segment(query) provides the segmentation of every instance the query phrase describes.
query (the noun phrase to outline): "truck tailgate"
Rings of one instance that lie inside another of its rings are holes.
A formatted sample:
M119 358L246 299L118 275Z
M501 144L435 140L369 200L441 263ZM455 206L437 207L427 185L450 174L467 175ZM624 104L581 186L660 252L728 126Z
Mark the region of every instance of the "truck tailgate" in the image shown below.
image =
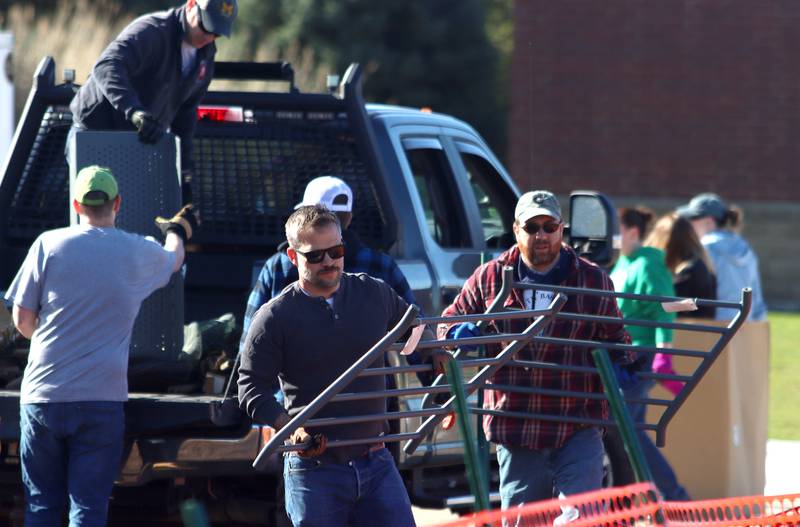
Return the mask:
M130 436L145 436L155 434L163 435L180 430L184 434L191 429L212 429L217 428L211 420L211 409L212 403L219 400L219 396L149 393L132 393L125 405L126 419L126 434ZM0 390L0 440L19 440L19 390Z

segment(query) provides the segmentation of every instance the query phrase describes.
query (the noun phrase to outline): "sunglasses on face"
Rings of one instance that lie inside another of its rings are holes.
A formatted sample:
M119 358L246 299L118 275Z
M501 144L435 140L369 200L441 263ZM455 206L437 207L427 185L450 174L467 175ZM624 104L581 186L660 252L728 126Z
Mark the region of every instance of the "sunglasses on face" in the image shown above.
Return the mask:
M534 235L538 233L540 229L549 234L555 233L560 227L561 223L553 221L541 224L535 222L531 222L525 223L522 227L523 230L530 235Z
M322 262L326 253L333 260L339 259L343 257L345 253L345 248L344 244L339 244L325 249L321 249L304 252L297 250L295 252L302 255L308 263L316 264Z

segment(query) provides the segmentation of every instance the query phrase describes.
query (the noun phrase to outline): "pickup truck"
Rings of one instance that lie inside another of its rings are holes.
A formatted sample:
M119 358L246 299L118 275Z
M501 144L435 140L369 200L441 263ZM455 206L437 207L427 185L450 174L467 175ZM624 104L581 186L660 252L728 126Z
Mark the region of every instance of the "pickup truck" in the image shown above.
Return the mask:
M216 78L285 82L289 89L281 92L210 90L200 108L195 139L193 196L203 216L202 228L188 249L183 308L185 321L208 320L230 312L240 321L255 272L283 239L283 220L300 198L307 180L327 173L344 178L355 191L353 227L365 243L393 255L407 278L424 313L437 314L449 303L484 256L490 258L514 243L511 227L519 190L496 156L473 127L453 117L425 110L364 103L361 93L361 69L353 64L331 93L302 93L295 88L290 64L217 63ZM114 523L176 521L177 504L192 496L204 501L213 520L249 524L272 524L282 519L278 470L257 473L250 465L273 431L251 423L241 413L225 420L215 419L221 395L201 392L176 393L171 385L136 381L130 386L147 385L147 392L132 390L127 407L127 448L112 500ZM63 150L71 119L68 105L77 87L71 79L56 85L54 60L46 56L35 72L32 89L0 176L0 284L9 284L34 238L43 231L68 225L68 173ZM461 444L455 431L438 429L411 455L394 450L413 502L423 506L465 505L453 496L467 494ZM610 261L611 237L616 231L615 216L608 200L592 193L577 193L571 197L571 212L582 219L573 222L572 243L598 261ZM18 393L10 382L0 393L0 510L17 511L21 500L18 447ZM24 362L24 350L17 346L0 351L0 360L13 356ZM399 388L418 382L411 375L395 379ZM130 361L138 358L134 343ZM400 422L401 429L416 424Z

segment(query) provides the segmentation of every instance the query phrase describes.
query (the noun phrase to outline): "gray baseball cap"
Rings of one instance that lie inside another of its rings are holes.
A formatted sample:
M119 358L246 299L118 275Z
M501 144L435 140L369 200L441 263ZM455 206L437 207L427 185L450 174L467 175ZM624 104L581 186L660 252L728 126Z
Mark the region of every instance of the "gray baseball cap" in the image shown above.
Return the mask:
M233 23L238 13L238 7L237 0L197 0L197 4L199 8L200 12L202 26L207 32L230 37L232 30Z
M549 191L541 190L527 192L520 197L515 208L515 218L518 224L523 224L533 217L543 215L550 216L558 221L562 220L560 205L555 195Z
M722 198L716 194L712 193L702 193L691 199L689 203L678 208L676 212L680 216L686 219L694 219L709 216L717 220L723 220L728 210L728 206Z

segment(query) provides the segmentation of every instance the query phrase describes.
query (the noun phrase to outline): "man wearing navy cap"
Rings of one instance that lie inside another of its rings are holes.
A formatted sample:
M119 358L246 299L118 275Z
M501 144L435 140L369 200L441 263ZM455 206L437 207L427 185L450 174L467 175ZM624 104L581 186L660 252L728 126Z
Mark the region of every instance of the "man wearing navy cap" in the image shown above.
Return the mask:
M213 76L216 48L215 41L220 35L229 37L238 11L237 0L188 0L181 7L142 16L128 25L104 51L94 66L88 79L72 100L73 125L70 136L77 130L137 130L141 140L148 143L156 143L168 128L181 139L181 162L185 203L191 200L192 145L198 103L205 95Z

